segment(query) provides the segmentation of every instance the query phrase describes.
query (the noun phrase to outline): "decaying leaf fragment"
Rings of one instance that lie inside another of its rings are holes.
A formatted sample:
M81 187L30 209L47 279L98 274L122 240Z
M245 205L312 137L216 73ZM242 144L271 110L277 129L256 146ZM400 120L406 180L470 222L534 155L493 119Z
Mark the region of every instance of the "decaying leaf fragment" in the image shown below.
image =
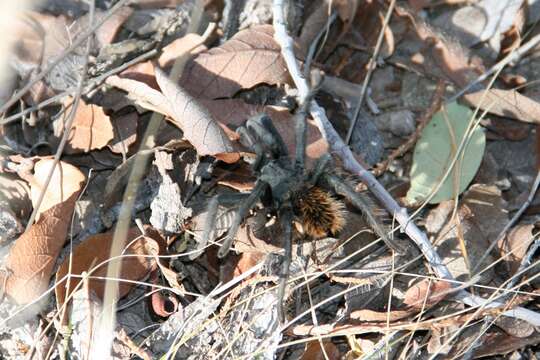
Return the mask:
M113 127L109 117L104 112L102 108L96 105L88 104L81 100L78 105L72 127L68 139L66 150L67 153L76 153L87 152L105 147L114 137ZM68 101L68 106L63 121L59 123L55 132L60 139L64 131L64 124L68 115L72 110L71 104L73 99Z

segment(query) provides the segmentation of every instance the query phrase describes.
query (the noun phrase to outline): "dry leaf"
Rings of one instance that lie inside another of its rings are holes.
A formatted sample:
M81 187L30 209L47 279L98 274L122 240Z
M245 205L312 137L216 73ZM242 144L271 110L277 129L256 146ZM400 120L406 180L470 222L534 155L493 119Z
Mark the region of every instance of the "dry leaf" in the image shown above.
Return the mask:
M86 104L82 99L78 105L72 127L66 147L66 153L75 153L88 152L91 150L100 149L106 146L114 137L114 131L109 116L106 115L101 107L91 104ZM64 122L59 122L58 130L54 132L56 136L61 137L64 131L65 118L71 112L72 99L68 99L69 106L64 114Z
M208 49L203 45L204 39L199 35L194 33L190 33L174 41L163 48L160 56L158 60L158 63L162 69L163 68L173 65L173 63L177 58L186 54L193 55L203 52Z
M38 211L36 219L40 219L42 213L55 206L64 202L75 194L79 192L82 187L85 180L85 175L76 167L67 163L60 161L55 168L54 172ZM31 184L31 198L34 208L38 200L43 189L44 184L54 163L54 159L44 159L37 162L34 167L34 175Z
M156 79L165 97L168 101L173 121L183 132L184 136L196 149L199 155L212 155L217 157L226 162L236 162L239 158L238 154L233 154L234 148L225 134L217 122L213 119L212 115L184 90L179 86L175 84L158 68L155 68Z
M393 310L389 312L377 311L366 309L359 310L355 310L351 312L350 317L351 319L358 320L364 322L384 322L388 321L393 322L407 317L413 315L413 312L409 310Z
M529 247L534 241L536 239L536 235L534 231L535 227L534 224L519 224L510 230L506 237L501 240L498 245L502 256L508 255L507 261L510 267L511 273L514 273L518 270L522 260L526 253Z
M420 309L424 306L424 301L427 308L431 307L442 300L449 295L449 292L452 288L452 284L446 281L431 281L428 279L424 279L407 290L403 302L413 308Z
M540 124L540 104L534 100L521 94L515 90L491 89L487 91L483 90L462 96L472 106L476 107L480 106L480 110L488 110L489 112L500 116L514 119L529 123ZM483 101L480 100L484 97Z
M95 268L110 257L110 249L113 239L114 231L89 237L73 250L71 274L80 275L86 271L90 276L99 277L106 276L108 263L122 261L120 279L134 281L141 280L157 267L154 255L158 255L164 241L157 232L147 228L147 236L142 236L137 228L131 228L127 234L126 245L130 244L123 254L129 256L107 262ZM66 258L59 268L56 274L56 298L59 309L66 299L66 288L68 285L71 293L82 280L77 276L68 281L59 282L69 272L69 258ZM89 279L89 287L98 297L103 298L106 281L99 279ZM134 284L120 281L119 286L120 297L126 295Z
M323 340L321 348L321 342L317 341L312 341L308 342L305 348L304 354L302 355L301 360L338 360L342 358L340 352L336 346L329 340Z
M136 112L131 112L114 119L114 138L108 146L112 152L122 154L128 154L129 146L135 142L137 138L137 124L138 116Z
M17 240L11 249L5 263L7 272L0 275L0 282L5 284L5 291L17 304L26 304L34 301L47 290L55 262L65 242L67 233L78 192L75 192L68 198L42 212L41 217L34 225Z
M262 83L274 85L288 82L289 78L286 67L280 53L280 48L273 38L273 29L271 25L254 26L238 33L224 44L199 55L187 64L180 81L181 86L194 96L213 99L231 97L241 89L246 89Z

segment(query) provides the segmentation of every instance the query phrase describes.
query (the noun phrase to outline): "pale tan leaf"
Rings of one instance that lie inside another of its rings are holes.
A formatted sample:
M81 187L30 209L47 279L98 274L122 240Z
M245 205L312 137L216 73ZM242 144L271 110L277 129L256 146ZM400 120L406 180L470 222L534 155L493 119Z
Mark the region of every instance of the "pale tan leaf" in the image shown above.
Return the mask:
M213 99L218 98L230 97L241 89L249 88L262 83L270 84L287 83L289 79L286 67L280 53L280 48L273 38L273 28L269 25L261 25L240 32L224 44L197 56L186 65L179 84L195 97L201 97Z
M534 100L514 90L490 89L484 96L485 90L483 90L462 96L470 105L475 107L480 106L481 110L488 110L489 112L500 116L535 124L540 124L540 104ZM484 97L482 102L482 97Z
M65 242L67 233L78 192L75 192L67 199L43 212L41 218L26 232L17 239L10 251L5 263L6 271L0 275L0 282L5 284L5 291L17 304L26 304L34 301L47 290L55 262Z
M147 236L142 236L138 228L131 228L127 234L126 243L129 247L123 252L123 258L112 260L100 265L110 257L110 249L115 231L94 235L88 238L73 250L71 269L71 274L80 275L85 272L94 277L101 277L106 276L108 263L121 262L121 269L120 279L135 281L142 279L157 267L154 256L159 254L164 242L158 233L150 228L146 228ZM71 278L69 282L65 281L60 282L69 272L69 258L66 258L56 273L57 284L55 290L58 307L62 306L66 298L67 287L70 295L81 281L80 277ZM103 298L106 281L99 279L89 279L89 287L98 297ZM119 281L119 297L125 296L134 285L133 283Z
M168 101L162 93L148 85L144 82L127 78L122 78L118 76L111 76L107 78L106 83L110 85L118 88L127 92L127 96L138 105L148 110L160 113L166 116L172 117L172 110Z
M77 108L71 131L69 135L66 150L67 153L75 153L88 152L91 150L100 149L106 146L114 137L114 131L109 116L106 115L101 107L91 104L87 104L81 99ZM65 113L65 116L70 113L72 100L69 100L69 105ZM64 130L62 125L58 135L60 137Z
M206 48L203 44L204 40L200 34L190 33L174 41L162 49L162 53L158 59L158 63L162 69L172 65L175 59L186 54L194 55L202 52L206 50Z
M429 307L439 302L449 295L453 285L447 281L429 281L429 279L424 279L407 290L405 296L404 303L413 308L420 309L423 307L425 300L425 306Z
M155 68L156 79L165 97L168 101L168 108L171 112L171 116L175 125L182 129L184 136L196 149L199 155L210 155L229 154L234 152L234 148L227 137L224 132L212 116L209 111L202 106L182 88L171 81L159 68Z
M55 168L55 169L38 212L36 219L40 218L42 213L55 206L64 202L75 194L79 192L82 187L85 180L85 175L76 167L67 163L60 161ZM34 167L34 176L31 184L31 198L33 206L35 207L41 193L44 189L45 182L54 163L54 159L44 159L38 161Z

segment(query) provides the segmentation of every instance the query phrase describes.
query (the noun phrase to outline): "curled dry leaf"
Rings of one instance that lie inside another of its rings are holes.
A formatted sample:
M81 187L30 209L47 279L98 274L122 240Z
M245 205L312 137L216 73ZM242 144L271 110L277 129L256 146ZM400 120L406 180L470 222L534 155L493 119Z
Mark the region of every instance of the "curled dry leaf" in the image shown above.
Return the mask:
M181 78L180 83L189 93L196 97L201 97L213 99L218 98L232 97L238 90L249 88L262 83L271 84L288 83L289 78L284 61L281 56L280 48L273 38L273 29L271 25L254 26L238 33L224 44L199 55L187 64Z
M428 279L424 279L407 290L405 296L404 303L413 308L420 309L424 306L424 301L427 308L434 305L442 300L448 295L452 288L452 284L446 281L431 281Z
M17 304L26 304L34 301L47 290L55 262L65 242L67 233L78 192L75 192L68 198L42 212L39 220L26 232L17 239L10 251L5 263L6 271L0 275L0 283L5 284L5 291Z
M482 110L486 110L491 113L501 116L529 123L540 124L540 104L536 101L526 96L521 94L515 90L492 89L488 90L483 90L462 96L472 106L478 107Z
M350 317L351 319L358 320L364 322L383 322L390 321L392 322L400 320L413 315L413 312L409 310L393 310L388 312L384 312L376 311L368 309L362 309L360 310L356 310L351 312Z
M227 162L234 162L238 160L238 155L233 153L234 150L232 145L222 129L214 119L207 109L203 107L183 89L171 81L159 68L155 68L156 79L164 95L168 102L174 124L183 130L184 136L196 149L199 155L213 155Z
M208 111L198 104L198 102L177 85L170 81L164 73L156 68L156 75L158 83L163 90L163 94L142 82L114 76L108 78L107 83L128 92L128 96L139 105L145 108L162 114L169 117L169 120L184 132L184 136L196 149L199 155L213 155L227 162L236 162L240 156L234 151L233 146L221 128Z
M92 277L101 277L106 276L108 263L121 262L121 272L120 279L132 281L140 280L156 269L157 265L154 256L159 254L164 241L158 233L150 228L146 228L147 236L142 236L137 228L131 228L127 234L126 243L127 247L121 259L116 259L102 263L109 259L114 232L99 234L89 237L73 250L71 271L68 257L59 268L56 274L56 286L55 290L58 307L60 308L69 294L74 290L81 281L80 277L74 277L67 281L61 281L69 272L74 275L80 275L85 271ZM89 281L90 288L98 297L103 298L106 281L101 279L91 279ZM134 284L129 282L119 281L119 291L120 297L126 295ZM66 292L69 287L69 293Z
M71 131L68 138L66 149L66 153L75 153L88 152L91 150L100 149L106 146L114 137L114 131L109 116L106 115L101 107L92 104L88 104L81 100L77 108ZM72 99L69 99L67 109L64 113L64 120L58 122L58 129L54 132L58 137L62 136L67 115L72 111Z
M42 213L55 206L64 202L72 196L80 191L85 180L85 175L76 167L67 163L60 161L55 168L54 172L38 211L36 219L40 218ZM54 163L54 159L44 159L38 161L34 167L34 176L30 179L31 191L31 198L34 208L40 196L44 189L45 182Z

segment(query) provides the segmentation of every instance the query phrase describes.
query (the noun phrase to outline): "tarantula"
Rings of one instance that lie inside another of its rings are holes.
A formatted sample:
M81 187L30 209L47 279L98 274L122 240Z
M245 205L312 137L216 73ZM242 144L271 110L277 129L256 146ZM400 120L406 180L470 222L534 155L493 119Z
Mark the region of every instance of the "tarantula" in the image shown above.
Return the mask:
M291 159L283 140L270 119L265 113L249 118L244 126L237 129L242 144L248 148L253 150L256 156L253 166L257 179L253 189L249 195L241 201L218 254L220 258L225 257L228 253L239 228L252 207L263 197L268 196L283 230L283 245L285 253L280 275L280 281L278 293L278 307L281 320L285 319L282 303L288 276L292 253L293 220L306 235L315 239L338 233L345 226L344 204L331 193L343 196L362 212L377 235L387 240L387 234L373 214L367 201L345 181L329 169L331 156L327 154L318 159L312 171L305 171L305 137L306 129L305 114L296 114L295 136L296 140L295 157ZM208 216L214 217L217 212L218 201L211 201ZM212 225L208 224L203 235L203 242L207 243Z

